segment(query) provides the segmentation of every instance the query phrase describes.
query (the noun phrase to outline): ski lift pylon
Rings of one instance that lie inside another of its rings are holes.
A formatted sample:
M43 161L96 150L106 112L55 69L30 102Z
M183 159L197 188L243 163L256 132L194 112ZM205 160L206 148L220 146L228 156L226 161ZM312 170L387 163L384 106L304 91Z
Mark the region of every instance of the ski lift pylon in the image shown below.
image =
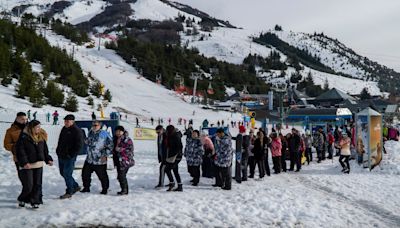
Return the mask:
M209 82L209 87L208 85L207 93L211 95L214 94L214 90L212 86L211 82Z

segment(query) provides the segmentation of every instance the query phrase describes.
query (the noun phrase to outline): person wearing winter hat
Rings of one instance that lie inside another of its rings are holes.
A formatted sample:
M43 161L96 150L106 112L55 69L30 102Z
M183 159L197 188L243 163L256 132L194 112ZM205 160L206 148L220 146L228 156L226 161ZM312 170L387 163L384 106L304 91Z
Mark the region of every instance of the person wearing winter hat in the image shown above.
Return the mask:
M113 159L114 165L117 170L117 178L120 184L121 191L116 194L121 195L128 195L128 184L126 176L128 172L130 167L133 167L135 163L134 158L134 147L132 139L128 136L128 132L124 128L123 126L117 126L115 129L115 134L113 139L114 143L113 154Z
M70 114L65 116L64 121L64 126L62 129L60 134L56 151L58 157L59 165L59 170L61 175L64 179L66 184L66 191L64 195L60 196L60 199L64 199L69 198L75 193L81 190L81 188L78 184L73 177L73 171L75 167L75 163L77 156L81 151L83 147L83 135L82 131L75 123L75 116Z
M24 207L26 203L30 203L33 209L37 209L42 202L42 185L43 167L45 163L51 166L53 165L53 160L49 153L46 141L47 136L41 128L39 121L33 120L25 127L19 139L16 144L16 154L20 176L23 188L21 193L18 198L19 204L20 207Z

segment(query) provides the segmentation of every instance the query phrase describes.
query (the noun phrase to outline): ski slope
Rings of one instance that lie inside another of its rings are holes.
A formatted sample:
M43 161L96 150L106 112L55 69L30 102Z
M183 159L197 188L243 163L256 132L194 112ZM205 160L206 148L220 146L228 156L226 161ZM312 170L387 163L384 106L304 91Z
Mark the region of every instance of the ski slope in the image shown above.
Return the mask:
M175 122L179 118L193 119L198 121L199 123L206 118L210 120L231 119L240 120L241 114L233 114L226 112L219 112L201 109L198 105L193 105L186 102L174 92L152 82L139 75L135 69L127 63L112 50L108 50L101 46L100 51L96 48L88 49L83 46L75 47L75 58L80 64L82 68L86 73L91 72L91 74L105 85L105 89L109 89L113 97L112 103L106 108L106 114L119 108L123 108L133 115L148 119L152 117L155 119L162 118L166 120L170 118ZM72 44L66 39L53 33L49 33L47 38L52 45L57 46L66 47L67 53L72 53Z
M67 7L63 12L62 14L56 14L53 18L58 18L62 20L62 21L66 21L74 25L87 21L88 21L98 14L102 13L107 4L107 2L99 0L91 0L89 5L88 1L77 1L73 2L71 6Z

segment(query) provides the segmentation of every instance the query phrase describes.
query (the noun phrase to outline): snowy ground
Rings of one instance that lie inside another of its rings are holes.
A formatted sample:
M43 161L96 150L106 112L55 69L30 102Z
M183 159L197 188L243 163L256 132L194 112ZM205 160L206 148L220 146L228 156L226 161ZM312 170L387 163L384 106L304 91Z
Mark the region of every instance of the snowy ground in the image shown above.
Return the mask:
M382 166L371 172L361 169L352 161L352 173L348 175L341 174L336 156L333 164L330 160L320 164L314 162L309 166L304 166L301 173L287 173L259 179L251 180L240 185L233 182L233 191L225 191L211 187L212 180L202 178L198 187L189 186L189 176L186 170L185 160L179 165L184 184L184 193L169 193L164 190L154 190L153 187L157 184L158 170L155 141L135 141L136 155L136 165L130 170L128 177L130 192L128 196L117 196L116 193L119 189L115 170L109 170L110 184L110 193L105 196L99 194L101 187L97 177L93 176L92 192L88 194L77 193L72 199L59 200L58 196L64 193L64 183L56 167L45 167L43 184L44 204L37 212L27 208L18 208L15 200L21 189L11 157L8 152L0 151L0 227L52 226L87 226L91 225L141 227L253 227L396 227L400 226L398 189L400 189L399 162L400 142L390 142L386 144L389 154L385 156ZM74 175L81 185L81 170L75 170Z

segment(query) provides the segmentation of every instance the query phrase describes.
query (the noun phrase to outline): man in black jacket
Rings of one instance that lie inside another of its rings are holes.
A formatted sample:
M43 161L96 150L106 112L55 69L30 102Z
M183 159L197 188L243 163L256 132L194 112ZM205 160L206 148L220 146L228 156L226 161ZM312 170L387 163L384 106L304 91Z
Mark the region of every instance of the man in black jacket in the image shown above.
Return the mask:
M181 140L182 135L181 132L176 129L173 125L169 125L166 129L166 138L162 144L165 144L167 149L166 158L166 169L165 171L170 181L169 187L167 191L183 191L182 184L179 172L179 164L182 159L182 150L183 148ZM172 171L173 172L178 185L174 190L175 183L173 181Z
M64 119L64 126L60 134L58 144L56 151L58 156L60 173L64 177L67 188L65 194L59 197L63 199L69 198L75 193L81 189L75 180L72 176L75 164L76 158L83 146L83 137L82 130L76 126L75 121L75 117L72 115L67 115Z
M164 140L166 140L166 134L165 130L162 125L158 125L155 130L156 130L157 136L158 134L157 141L158 157L158 161L160 165L159 181L157 186L154 188L160 188L164 186L164 181L166 165L167 147L165 143L164 144ZM170 178L170 182L173 182L173 178L172 181Z
M288 171L294 171L294 167L296 164L296 172L299 172L301 168L301 162L300 147L301 139L297 130L293 128L292 131L291 137L289 139L288 144L290 155L290 170Z

